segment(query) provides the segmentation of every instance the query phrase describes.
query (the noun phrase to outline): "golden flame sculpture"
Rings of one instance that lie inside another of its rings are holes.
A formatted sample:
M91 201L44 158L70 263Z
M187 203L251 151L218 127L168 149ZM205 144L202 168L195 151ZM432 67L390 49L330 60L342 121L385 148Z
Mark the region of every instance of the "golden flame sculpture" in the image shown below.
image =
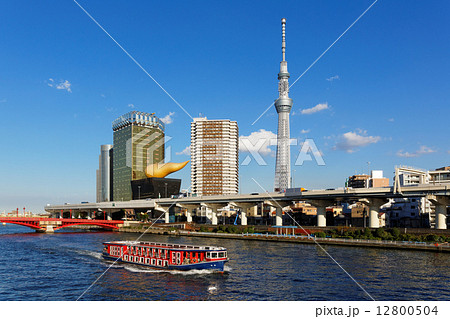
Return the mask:
M185 162L180 163L176 163L154 164L150 165L145 169L145 173L148 178L154 177L159 178L163 178L170 174L179 170L180 170L186 166L189 161L185 161Z

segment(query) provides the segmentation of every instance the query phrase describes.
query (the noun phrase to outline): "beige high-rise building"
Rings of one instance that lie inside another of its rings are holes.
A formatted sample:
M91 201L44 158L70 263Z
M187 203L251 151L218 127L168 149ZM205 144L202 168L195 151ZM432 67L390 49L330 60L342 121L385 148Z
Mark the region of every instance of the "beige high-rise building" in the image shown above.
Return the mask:
M238 193L239 185L238 162L238 142L239 138L237 122L228 120L209 120L205 117L201 118L194 118L191 124L191 175L192 193L199 195L215 195L234 194Z

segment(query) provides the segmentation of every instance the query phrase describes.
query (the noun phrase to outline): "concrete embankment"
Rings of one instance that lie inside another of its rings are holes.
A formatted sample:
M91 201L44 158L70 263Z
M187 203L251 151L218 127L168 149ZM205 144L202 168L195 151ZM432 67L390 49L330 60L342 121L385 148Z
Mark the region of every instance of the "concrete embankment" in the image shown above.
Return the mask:
M243 240L270 241L271 242L286 242L302 244L337 245L341 246L362 247L389 249L403 249L440 252L450 252L450 243L436 243L414 242L391 241L356 239L330 238L314 238L310 236L277 235L267 234L238 234L222 233L204 232L180 230L172 230L156 227L147 229L137 228L129 228L125 227L120 229L120 232L142 233L153 234L172 235L198 237L213 238L221 238Z

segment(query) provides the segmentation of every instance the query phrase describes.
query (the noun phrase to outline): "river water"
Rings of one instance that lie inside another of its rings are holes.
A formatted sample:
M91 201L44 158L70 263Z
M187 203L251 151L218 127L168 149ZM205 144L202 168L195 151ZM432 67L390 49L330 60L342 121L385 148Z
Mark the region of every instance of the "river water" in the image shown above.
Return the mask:
M102 300L273 300L337 300L398 300L450 300L450 254L441 253L330 246L322 246L343 269L338 266L320 247L313 245L221 239L151 235L144 235L141 240L163 242L222 246L227 248L230 259L223 274L200 271L179 272L175 271L159 271L128 265L114 265L101 259L102 242L114 240L136 240L140 234L105 232L60 231L53 234L40 234L24 227L12 225L0 226L0 300L54 301L87 300L97 301Z

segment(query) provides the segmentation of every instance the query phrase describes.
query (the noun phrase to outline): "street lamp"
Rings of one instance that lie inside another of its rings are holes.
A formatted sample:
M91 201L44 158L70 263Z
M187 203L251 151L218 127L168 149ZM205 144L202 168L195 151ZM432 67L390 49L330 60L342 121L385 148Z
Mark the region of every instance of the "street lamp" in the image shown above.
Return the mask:
M140 190L141 186L138 186L138 198L140 201Z

